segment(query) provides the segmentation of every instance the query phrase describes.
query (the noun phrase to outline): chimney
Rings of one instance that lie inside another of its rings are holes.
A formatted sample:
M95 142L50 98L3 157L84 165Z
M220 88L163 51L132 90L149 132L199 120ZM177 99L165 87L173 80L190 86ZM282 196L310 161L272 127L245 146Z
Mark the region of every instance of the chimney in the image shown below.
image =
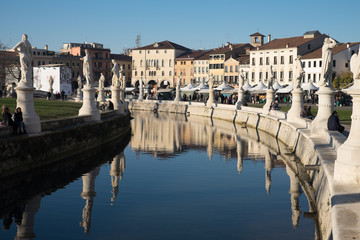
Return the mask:
M232 52L233 49L233 46L234 45L230 44L229 47L229 48Z
M45 49L47 52L48 49L48 45L45 45Z
M286 43L286 48L290 47L289 46L289 43Z
M268 34L268 42L272 41L271 40L271 34Z
M350 46L350 43L347 43L347 48L351 47Z

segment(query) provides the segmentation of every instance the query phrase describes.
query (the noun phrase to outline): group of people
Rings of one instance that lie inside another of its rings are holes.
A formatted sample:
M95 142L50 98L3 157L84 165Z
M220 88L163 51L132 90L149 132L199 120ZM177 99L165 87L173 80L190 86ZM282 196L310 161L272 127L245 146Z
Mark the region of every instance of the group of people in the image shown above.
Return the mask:
M108 99L105 104L100 105L100 110L114 110L114 105L111 101L111 100Z
M12 115L10 109L8 106L3 105L2 108L2 116L3 120L1 122L2 125L4 125L12 127L12 133L15 134L25 134L27 133L26 130L23 120L22 112L20 107L16 108L15 112Z

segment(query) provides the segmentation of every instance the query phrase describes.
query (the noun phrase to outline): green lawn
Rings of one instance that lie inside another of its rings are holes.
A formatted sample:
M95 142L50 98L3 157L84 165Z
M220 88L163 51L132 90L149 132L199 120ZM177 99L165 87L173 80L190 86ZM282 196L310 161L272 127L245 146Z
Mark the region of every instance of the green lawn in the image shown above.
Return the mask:
M340 121L345 124L350 124L351 122L351 118L352 110L348 109L342 109L341 107L337 107L334 109L338 112ZM280 111L287 112L288 112L291 106L291 105L288 106L280 105ZM264 104L248 104L249 107L253 107L262 108ZM318 110L317 107L313 107L312 105L311 111L314 116L316 116Z
M80 108L82 105L82 103L79 103L63 101L56 100L50 101L42 99L34 99L34 104L36 113L38 114L41 120L46 120L63 118L66 117L77 116ZM14 98L0 98L0 106L4 105L10 107L11 112L13 113L15 109L16 105L16 99Z

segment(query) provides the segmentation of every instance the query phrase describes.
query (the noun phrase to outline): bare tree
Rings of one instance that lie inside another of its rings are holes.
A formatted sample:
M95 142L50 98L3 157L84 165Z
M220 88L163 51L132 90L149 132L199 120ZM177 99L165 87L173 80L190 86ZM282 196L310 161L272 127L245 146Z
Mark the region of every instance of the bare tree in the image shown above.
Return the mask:
M20 65L19 58L17 53L13 52L3 51L8 48L5 46L7 45L3 44L0 40L0 86L6 84L6 82L16 82L20 81L21 77Z

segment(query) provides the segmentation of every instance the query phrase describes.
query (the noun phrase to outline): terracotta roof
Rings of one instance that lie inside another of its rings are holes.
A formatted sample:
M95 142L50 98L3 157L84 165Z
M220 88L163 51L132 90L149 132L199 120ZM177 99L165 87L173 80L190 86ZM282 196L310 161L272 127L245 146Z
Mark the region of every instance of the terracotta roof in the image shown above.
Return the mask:
M19 56L17 52L9 51L0 51L0 57L4 57L11 58L17 57Z
M347 44L349 44L349 47L356 46L354 45L360 44L360 42L356 42L352 43L341 43L337 45L333 48L333 53L334 55L347 49ZM322 48L319 48L301 57L301 59L309 59L322 58Z
M299 46L304 44L317 38L324 36L324 34L322 34L313 38L304 38L304 36L301 36L286 38L275 39L259 47L259 50L275 49L286 48L287 44L289 48L299 47Z
M191 60L189 59L196 59L210 52L208 51L210 50L197 50L193 51L189 53L185 53L177 57L175 60L179 60L183 59L187 60L187 59Z
M212 50L207 50L207 53L203 55L196 58L195 60L209 60L210 54Z
M132 61L132 57L124 54L110 54L110 59L113 59L123 61Z
M241 44L230 44L223 47L218 48L214 49L210 52L210 55L217 54L223 54L231 52L239 48L243 47L247 47L251 48L253 47L249 44L247 43L243 43ZM232 50L231 48L230 46L232 46Z
M135 50L150 49L175 49L187 51L189 51L191 50L187 48L178 44L172 42L165 40L167 41L158 42L153 44L138 48L133 49Z
M239 63L240 64L250 64L250 55L241 55L237 58L236 59Z
M252 34L249 36L261 36L266 37L264 35L258 32Z

